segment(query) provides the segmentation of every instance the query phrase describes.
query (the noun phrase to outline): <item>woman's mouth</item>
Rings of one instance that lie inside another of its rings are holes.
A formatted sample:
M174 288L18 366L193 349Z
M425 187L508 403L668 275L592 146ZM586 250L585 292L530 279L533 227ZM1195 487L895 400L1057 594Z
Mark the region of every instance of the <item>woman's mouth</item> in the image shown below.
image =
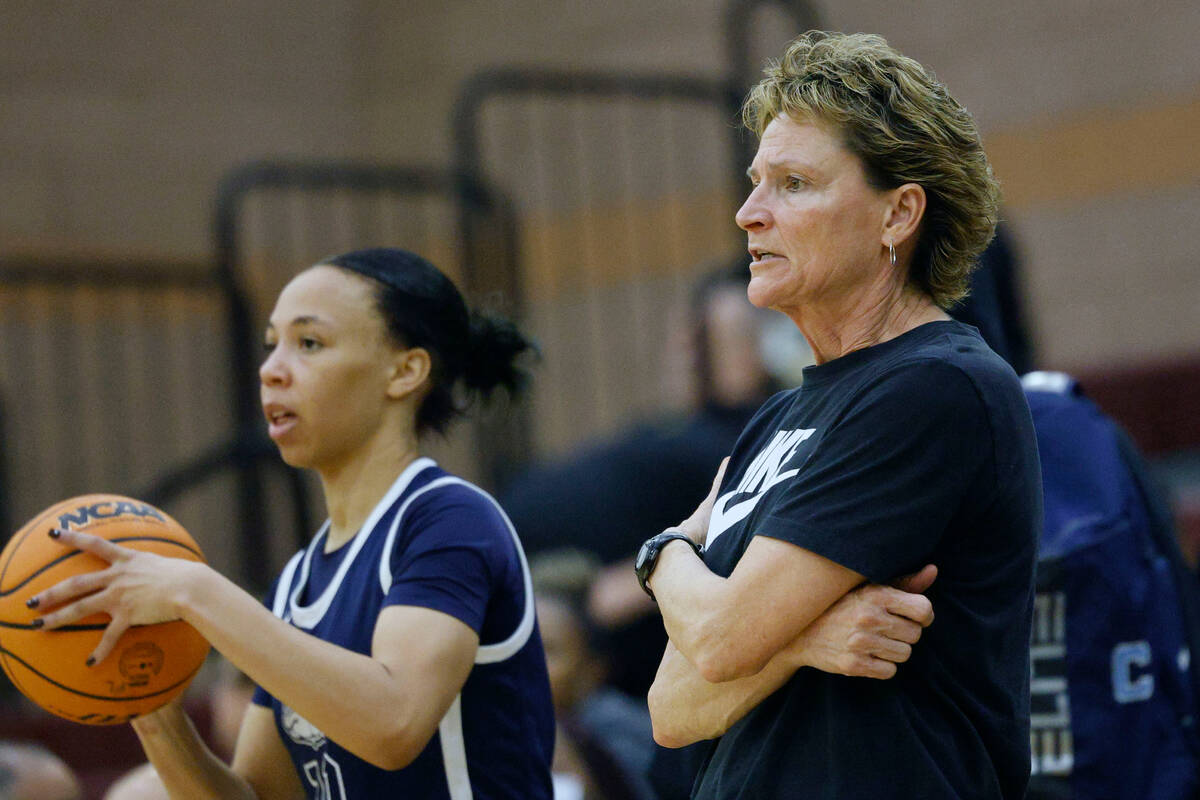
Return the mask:
M758 248L750 248L749 252L752 258L751 266L761 264L776 259L780 259L784 257L772 251Z

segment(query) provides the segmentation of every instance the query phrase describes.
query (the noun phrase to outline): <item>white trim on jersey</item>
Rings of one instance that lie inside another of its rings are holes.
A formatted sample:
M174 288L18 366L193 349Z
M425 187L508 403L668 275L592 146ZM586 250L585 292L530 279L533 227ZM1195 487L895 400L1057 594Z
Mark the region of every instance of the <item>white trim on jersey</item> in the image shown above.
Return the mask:
M404 491L418 473L437 464L430 458L418 458L400 474L384 496L375 506L365 522L348 545L350 549L343 558L336 574L319 597L307 606L301 605L300 595L308 580L312 556L318 547L323 546L324 535L329 527L328 519L305 552L301 568L302 572L289 599L288 608L292 622L301 628L310 629L318 624L332 603L343 580L355 559L381 518Z
M535 601L531 573L518 535L508 516L492 497L477 487L471 486L477 491L491 501L499 512L509 530L520 561L523 577L525 604L522 620L512 635L503 641L489 645L480 645L475 661L478 664L489 664L506 660L516 654L529 639L534 629L535 617Z
M482 495L496 508L508 529L521 564L524 594L524 607L522 619L512 634L503 641L478 647L475 659L475 664L489 664L506 660L516 654L528 641L534 628L535 608L532 578L520 540L511 521L493 497L478 487L456 476L444 476L434 480L417 490L405 500L395 515L382 551L379 569L381 588L385 595L391 588L392 576L390 555L406 511L412 502L425 493L451 485L464 486ZM439 724L439 737L450 800L473 800L473 792L470 779L462 723L461 693L459 692Z
M390 556L398 530L407 509L412 502L426 492L449 485L461 485L477 492L489 501L498 510L510 533L520 561L523 579L525 601L522 619L512 634L506 639L496 643L478 646L475 664L489 664L506 660L514 655L525 645L533 631L535 614L534 596L531 575L521 543L513 525L498 503L487 492L460 478L453 476L444 476L433 481L417 490L405 500L394 518L387 537L380 562L380 578L382 591L386 594L390 590L392 579Z
M461 695L456 696L452 704L439 724L439 738L442 751L445 774L450 800L473 800L473 793L469 775L462 724Z
M292 580L295 572L303 556L305 551L301 550L294 554L285 567L279 579L276 589L272 611L275 616L284 619Z

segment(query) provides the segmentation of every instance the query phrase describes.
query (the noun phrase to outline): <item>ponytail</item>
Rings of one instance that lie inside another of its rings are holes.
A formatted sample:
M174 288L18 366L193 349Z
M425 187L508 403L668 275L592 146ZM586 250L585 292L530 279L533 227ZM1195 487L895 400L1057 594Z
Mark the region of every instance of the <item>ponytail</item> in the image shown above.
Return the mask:
M518 360L527 352L536 352L536 347L518 329L514 323L506 319L472 311L470 315L468 341L463 367L462 378L464 386L487 400L497 387L502 387L511 396L515 396L525 389L529 380L529 372L519 365Z
M319 262L363 275L378 284L377 305L392 338L401 346L426 348L431 358L430 388L417 411L416 424L419 433L432 430L443 434L453 420L464 412L476 395L488 401L497 387L502 387L513 397L528 385L528 372L517 364L526 351L536 353L536 348L510 320L469 311L455 284L427 260L410 252L393 248L375 248L347 253ZM455 388L461 380L466 396L457 398Z

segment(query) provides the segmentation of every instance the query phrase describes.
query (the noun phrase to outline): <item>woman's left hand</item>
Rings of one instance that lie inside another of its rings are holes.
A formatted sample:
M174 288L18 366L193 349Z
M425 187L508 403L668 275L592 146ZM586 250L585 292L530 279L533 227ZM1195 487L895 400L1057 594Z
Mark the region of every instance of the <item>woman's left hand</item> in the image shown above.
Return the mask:
M97 536L68 530L55 531L61 543L96 556L109 564L107 568L71 577L36 595L28 602L32 608L55 608L40 618L40 625L46 629L53 629L74 623L97 613L107 613L111 619L98 645L88 660L89 665L103 661L111 652L120 638L132 626L158 623L180 619L175 599L191 574L203 565L193 561L156 555L119 546Z
M864 585L845 595L801 633L788 649L798 666L810 666L827 673L888 680L897 673L898 666L909 659L925 628L934 621L933 605L924 594L937 577L937 567L931 563L918 572L900 579L894 586Z
M685 534L700 546L704 547L712 511L730 458L726 457L721 463L715 477L708 495L688 518L675 527Z

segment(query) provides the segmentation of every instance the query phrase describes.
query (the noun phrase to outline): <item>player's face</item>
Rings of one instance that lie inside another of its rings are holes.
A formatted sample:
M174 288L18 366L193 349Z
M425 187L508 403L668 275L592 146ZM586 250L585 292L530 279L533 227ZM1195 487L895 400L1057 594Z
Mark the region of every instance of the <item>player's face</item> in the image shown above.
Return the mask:
M885 194L868 185L861 161L844 146L831 126L816 122L798 121L781 115L768 124L749 172L752 191L736 215L737 224L748 233L748 248L752 256L748 296L755 305L779 310L794 316L802 309L822 305L835 310L881 275L881 237L887 206Z
M395 347L388 338L384 322L377 310L371 282L341 269L319 265L300 274L282 290L271 316L264 339L269 354L260 369L261 399L270 437L278 446L284 460L291 465L316 469L337 468L354 457L380 429L388 402L386 392Z

